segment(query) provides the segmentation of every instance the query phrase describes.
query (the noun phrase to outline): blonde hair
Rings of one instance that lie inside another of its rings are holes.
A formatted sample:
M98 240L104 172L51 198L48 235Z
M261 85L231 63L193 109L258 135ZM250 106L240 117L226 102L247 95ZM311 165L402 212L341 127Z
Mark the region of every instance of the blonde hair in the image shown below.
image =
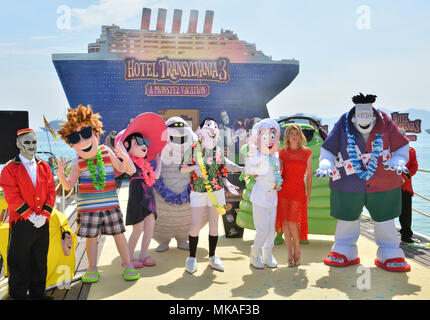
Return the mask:
M67 117L67 122L58 124L64 128L57 130L57 132L65 142L70 143L66 137L72 133L75 132L78 127L86 127L91 126L94 132L100 135L104 133L103 129L103 123L99 119L101 116L97 113L93 113L91 106L89 105L86 107L80 104L77 108L73 109L69 107Z
M299 148L305 149L308 148L304 145L307 143L307 140L300 127L296 124L289 124L286 129L283 137L284 147L286 148L290 147L289 138L291 131L296 130L299 134L300 137L298 145Z

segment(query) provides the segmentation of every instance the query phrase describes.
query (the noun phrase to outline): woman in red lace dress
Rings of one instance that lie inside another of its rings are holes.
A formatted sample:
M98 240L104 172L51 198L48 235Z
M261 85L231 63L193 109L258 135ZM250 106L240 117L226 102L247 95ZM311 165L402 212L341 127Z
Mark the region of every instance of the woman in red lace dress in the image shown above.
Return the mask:
M307 217L307 206L310 202L310 198L312 181L312 163L311 150L305 146L306 139L302 132L301 128L294 123L288 126L284 135L284 146L279 153L283 181L282 188L278 193L278 203L277 210L276 231L281 230L284 235L286 244L288 251L288 266L298 266L300 263L300 257L299 240L306 241L308 232ZM306 178L306 187L305 184L305 176Z

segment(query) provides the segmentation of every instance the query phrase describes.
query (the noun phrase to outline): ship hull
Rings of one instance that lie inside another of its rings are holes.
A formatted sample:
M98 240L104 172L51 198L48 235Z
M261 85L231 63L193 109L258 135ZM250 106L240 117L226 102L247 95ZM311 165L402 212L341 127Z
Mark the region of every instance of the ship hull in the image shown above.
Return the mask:
M163 109L198 109L200 121L206 117L210 117L220 121L220 111L226 110L231 123L236 119L257 117L262 118L268 117L267 103L288 86L299 73L299 64L275 63L230 63L229 68L229 82L203 81L179 81L174 84L202 84L206 86L208 93L204 96L177 96L167 95L150 96L146 90L146 84L173 84L169 81L137 80L126 80L124 73L124 62L120 60L53 60L53 62L70 106L74 108L80 104L86 105L90 104L94 111L101 114L105 132L119 131L126 127L131 119L144 112L158 112Z

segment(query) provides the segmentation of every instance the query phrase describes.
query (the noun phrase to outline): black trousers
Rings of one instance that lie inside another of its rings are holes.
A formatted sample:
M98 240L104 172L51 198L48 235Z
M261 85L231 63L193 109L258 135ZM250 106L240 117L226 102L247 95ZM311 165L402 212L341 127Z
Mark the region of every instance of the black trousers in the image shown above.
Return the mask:
M47 267L47 257L49 246L49 224L47 221L42 227L37 228L29 221L18 221L12 224L10 230L10 236L7 261L8 265L9 281L9 293L12 299L26 299L28 290L31 297L40 297L44 295L46 285Z
M399 216L399 220L401 227L400 231L401 237L402 239L406 239L406 240L411 238L413 234L413 232L411 228L412 218L412 197L411 193L404 191L402 191L402 206L401 215Z

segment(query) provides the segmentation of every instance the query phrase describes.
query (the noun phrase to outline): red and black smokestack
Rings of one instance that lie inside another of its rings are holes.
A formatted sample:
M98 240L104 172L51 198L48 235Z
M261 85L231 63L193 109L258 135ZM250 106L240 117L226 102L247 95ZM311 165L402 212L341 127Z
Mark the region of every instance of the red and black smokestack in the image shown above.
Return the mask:
M196 10L190 10L190 16L189 20L188 33L196 33L197 27L198 16L199 12Z
M151 9L149 8L143 8L142 13L141 26L141 30L149 30L150 24L151 13Z

